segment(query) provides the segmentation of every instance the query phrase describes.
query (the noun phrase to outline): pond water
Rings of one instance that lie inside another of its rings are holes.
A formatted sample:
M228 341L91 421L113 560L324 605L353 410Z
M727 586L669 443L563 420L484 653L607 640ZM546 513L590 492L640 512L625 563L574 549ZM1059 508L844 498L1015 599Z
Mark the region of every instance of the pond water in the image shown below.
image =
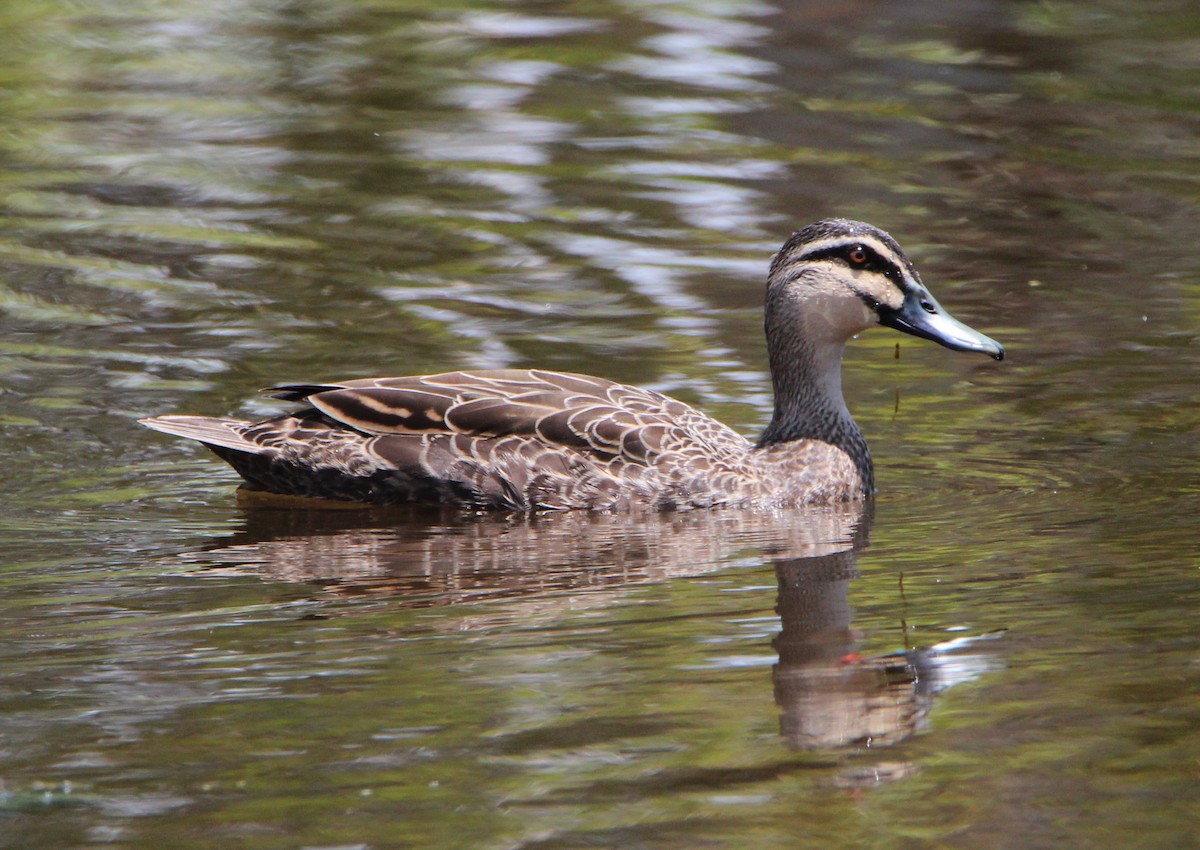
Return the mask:
M0 13L0 211L0 475L0 846L228 848L1195 847L1200 756L1200 414L1195 403L1200 360L1200 15L1190 0L999 2L518 2L8 0ZM874 450L880 494L871 506L765 514L714 511L658 516L461 516L439 513L274 511L238 505L233 473L199 447L138 428L136 417L169 412L254 416L282 409L254 392L273 383L530 365L602 375L673 394L752 434L771 409L760 319L767 259L792 229L829 214L868 220L894 233L949 310L1007 345L1003 364L874 329L849 347L845 393Z

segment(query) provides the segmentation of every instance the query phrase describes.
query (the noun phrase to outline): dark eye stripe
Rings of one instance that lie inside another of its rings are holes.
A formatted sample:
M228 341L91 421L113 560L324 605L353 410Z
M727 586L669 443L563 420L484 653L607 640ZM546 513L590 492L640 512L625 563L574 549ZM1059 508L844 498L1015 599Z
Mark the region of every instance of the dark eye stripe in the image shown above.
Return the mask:
M870 271L882 274L903 288L903 272L896 262L879 254L874 248L869 245L858 243L848 243L842 245L832 246L804 255L802 259L806 261L827 260L841 263L851 269ZM859 251L866 253L866 262L857 263L850 259L850 255Z

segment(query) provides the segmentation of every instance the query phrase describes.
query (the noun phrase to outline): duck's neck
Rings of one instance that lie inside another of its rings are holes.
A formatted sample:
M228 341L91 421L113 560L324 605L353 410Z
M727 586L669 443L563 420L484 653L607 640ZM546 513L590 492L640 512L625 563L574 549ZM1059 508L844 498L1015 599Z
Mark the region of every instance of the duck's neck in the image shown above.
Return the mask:
M786 346L773 346L770 353L771 371L774 389L774 410L771 420L759 441L761 445L805 439L829 439L850 429L858 430L846 407L841 387L841 359L844 345L824 345L819 348L802 339L796 339Z
M819 440L842 450L853 460L865 485L869 488L873 479L870 455L865 439L850 414L843 397L841 381L841 365L844 341L812 342L813 336L799 323L773 328L768 323L769 354L775 397L774 414L758 443L759 449L802 440Z

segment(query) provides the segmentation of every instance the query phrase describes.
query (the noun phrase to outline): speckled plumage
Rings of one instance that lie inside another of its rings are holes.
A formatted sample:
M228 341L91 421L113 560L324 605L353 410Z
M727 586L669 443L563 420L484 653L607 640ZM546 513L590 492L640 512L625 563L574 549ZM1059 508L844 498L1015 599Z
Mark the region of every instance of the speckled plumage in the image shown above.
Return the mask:
M843 344L851 335L901 309L906 298L929 297L908 261L888 234L856 221L826 220L793 235L773 261L768 281L766 330L776 396L775 416L757 444L680 401L655 392L584 375L534 370L460 371L434 375L275 387L268 391L279 398L309 405L294 413L258 422L191 416L158 416L143 421L149 428L202 442L239 471L247 489L283 495L380 504L419 502L515 510L656 508L680 509L720 505L751 506L831 502L865 497L874 491L869 449L840 396L840 363ZM947 341L899 320L900 329L954 346L1003 356L999 346Z

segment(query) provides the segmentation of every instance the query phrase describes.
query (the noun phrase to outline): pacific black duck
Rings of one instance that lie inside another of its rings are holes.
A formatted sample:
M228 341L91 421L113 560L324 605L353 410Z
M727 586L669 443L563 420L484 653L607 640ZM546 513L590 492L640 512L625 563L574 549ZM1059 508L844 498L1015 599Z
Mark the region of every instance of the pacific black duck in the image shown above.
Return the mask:
M886 232L861 222L830 218L793 233L770 263L765 302L765 327L775 401L773 417L756 443L683 403L656 392L585 375L536 370L457 371L433 375L277 386L268 390L274 397L307 405L296 412L262 421L168 415L140 420L149 428L202 442L236 469L250 492L375 504L416 502L514 510L651 508L680 509L721 505L762 506L827 503L870 496L874 490L870 452L843 399L840 372L844 344L854 335L878 323L962 351L982 352L1000 360L1005 354L999 343L955 320L939 306L900 247Z

